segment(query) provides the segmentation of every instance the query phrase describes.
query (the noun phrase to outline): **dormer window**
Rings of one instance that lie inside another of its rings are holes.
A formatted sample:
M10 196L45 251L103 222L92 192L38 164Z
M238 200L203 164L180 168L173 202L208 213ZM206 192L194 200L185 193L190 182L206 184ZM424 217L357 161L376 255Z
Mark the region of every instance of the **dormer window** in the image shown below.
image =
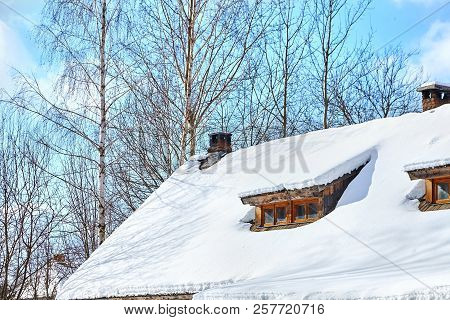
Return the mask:
M282 188L278 191L260 192L253 194L245 194L240 197L243 204L249 204L255 207L255 221L251 228L252 231L264 231L274 229L294 228L317 221L334 210L340 198L352 180L356 177L363 167L363 166L325 185L320 185L298 189L288 189Z
M295 222L300 222L312 221L316 220L319 216L319 199L308 199L306 200L298 200L293 202L293 206L294 218Z
M272 204L264 205L258 207L257 210L261 212L261 216L257 225L261 227L285 226L291 224L299 223L303 224L313 222L319 218L319 200L320 199L316 198L312 199L289 201L277 202Z
M406 171L412 180L424 180L425 184L425 195L420 201L419 209L422 211L432 211L444 209L450 209L450 165L438 166L433 167L431 163L429 166L423 164L423 168L417 168L413 165L409 166L406 167Z

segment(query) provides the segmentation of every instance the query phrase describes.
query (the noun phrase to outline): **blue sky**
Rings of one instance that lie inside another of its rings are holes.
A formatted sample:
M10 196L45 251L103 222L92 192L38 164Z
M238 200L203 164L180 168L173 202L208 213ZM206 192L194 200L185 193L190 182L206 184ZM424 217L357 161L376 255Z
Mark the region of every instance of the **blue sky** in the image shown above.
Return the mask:
M357 28L358 36L365 36L372 27L375 33L375 44L377 48L382 46L443 5L448 4L438 12L393 42L395 44L399 43L407 49L419 49L420 53L413 63L422 67L431 80L450 82L450 1L442 0L374 0L370 10ZM31 35L32 24L24 19L19 15L1 4L2 1L33 21L40 22L40 12L45 0L0 0L0 87L11 89L10 66L27 71L32 70L42 78L47 78L46 71L39 66L40 55L39 48L35 45Z

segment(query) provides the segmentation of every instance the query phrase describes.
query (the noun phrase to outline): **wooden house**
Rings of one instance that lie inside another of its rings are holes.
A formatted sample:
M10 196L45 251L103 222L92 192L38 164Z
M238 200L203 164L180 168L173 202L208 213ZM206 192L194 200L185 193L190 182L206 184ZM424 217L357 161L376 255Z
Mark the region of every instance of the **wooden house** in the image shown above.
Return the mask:
M387 263L381 253L396 257L396 263L418 270L431 281L431 288L440 288L448 284L439 279L449 279L450 271L435 266L450 263L446 250L450 225L444 215L423 214L410 208L422 194L422 185L426 185L426 194L420 202L421 211L450 209L450 162L448 128L450 106L435 109L446 100L446 88L436 84L423 85L424 110L433 109L422 114L413 113L393 119L382 119L363 124L315 132L270 142L232 152L231 134L222 132L211 134L208 153L192 157L170 176L96 251L59 289L57 299L191 299L195 293L197 299L278 299L331 298L335 299L384 297L387 291L394 298L414 297L431 292L394 265ZM384 250L377 256L366 246L361 245L363 240ZM301 227L308 224L306 228L260 233L264 231ZM313 223L333 212L330 226L326 218L318 223ZM424 180L423 184L409 182L408 173L412 180ZM407 169L404 165L417 158L416 162ZM302 162L307 158L308 170L304 170ZM58 256L55 261L65 262L64 257ZM411 196L404 194L412 187ZM429 255L431 243L434 255Z

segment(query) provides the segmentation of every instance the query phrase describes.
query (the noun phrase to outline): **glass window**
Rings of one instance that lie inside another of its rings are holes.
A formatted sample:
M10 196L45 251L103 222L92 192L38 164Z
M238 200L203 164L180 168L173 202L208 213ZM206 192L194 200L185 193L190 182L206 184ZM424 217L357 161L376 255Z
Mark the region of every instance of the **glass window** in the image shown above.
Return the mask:
M449 191L449 183L444 182L442 183L437 183L437 200L447 200L450 198Z
M306 218L306 209L304 205L296 205L295 204L294 209L295 220L301 220Z
M264 220L265 224L273 224L274 222L274 210L271 208L265 208L264 211Z
M309 210L308 214L308 218L317 218L318 214L318 208L316 203L310 203L309 205L308 203Z
M276 207L277 221L277 223L284 223L288 220L286 220L287 216L287 211L286 207Z

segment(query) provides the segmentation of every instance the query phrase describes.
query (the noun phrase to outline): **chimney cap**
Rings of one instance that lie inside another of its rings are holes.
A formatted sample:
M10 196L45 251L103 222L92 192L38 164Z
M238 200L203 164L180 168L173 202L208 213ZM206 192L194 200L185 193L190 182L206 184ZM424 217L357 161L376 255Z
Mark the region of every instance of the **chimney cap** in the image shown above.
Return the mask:
M441 83L437 82L429 82L422 84L418 89L417 87L417 92L421 92L429 90L438 90L448 92L450 92L450 84Z
M209 136L219 135L230 136L233 134L226 132L213 132L215 133L210 133Z

